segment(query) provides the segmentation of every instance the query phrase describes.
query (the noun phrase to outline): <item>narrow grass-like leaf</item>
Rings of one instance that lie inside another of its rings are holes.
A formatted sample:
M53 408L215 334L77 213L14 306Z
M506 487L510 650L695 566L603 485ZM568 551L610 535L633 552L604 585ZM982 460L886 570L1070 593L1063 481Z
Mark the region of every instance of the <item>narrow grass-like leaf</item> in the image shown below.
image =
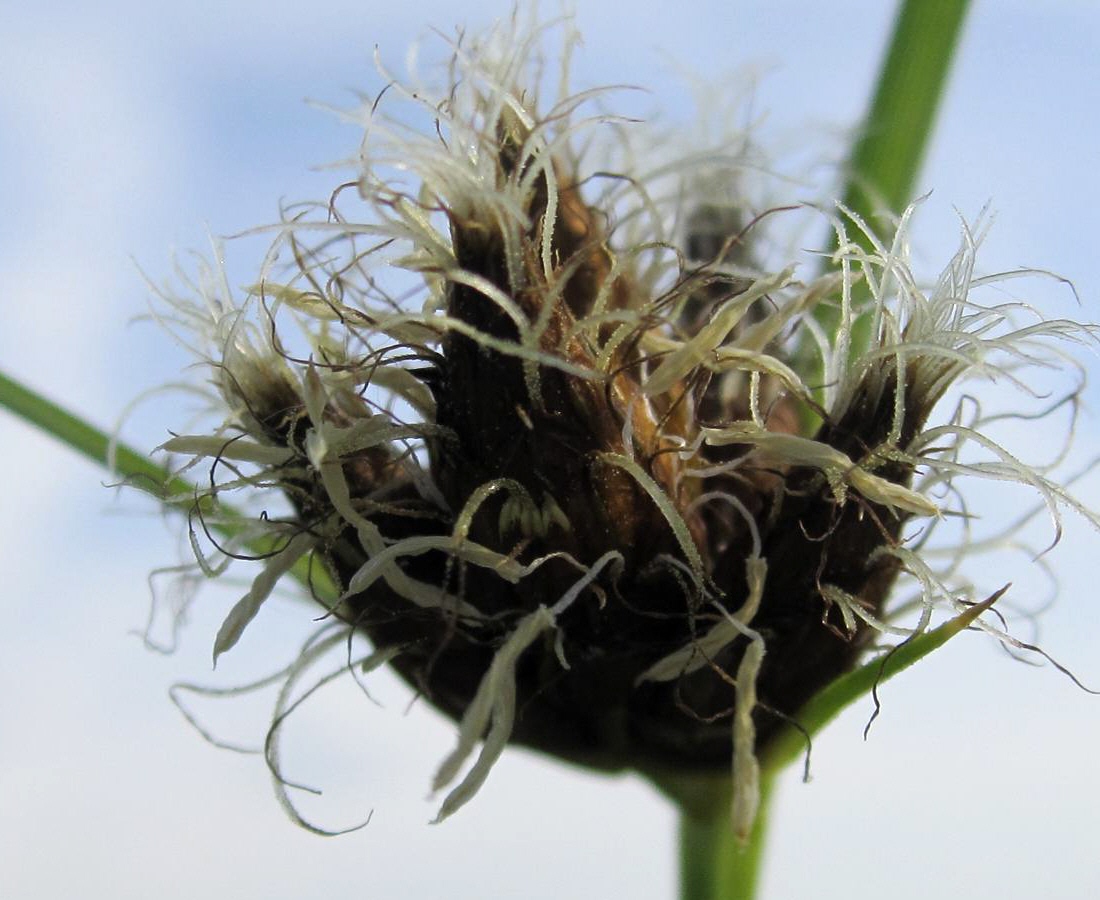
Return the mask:
M122 443L116 442L113 449L113 467L110 460L111 440L106 433L80 417L45 398L0 371L0 405L17 415L106 469L124 482L147 493L169 508L185 514L213 511L215 505L208 499L199 499L202 493L194 484L173 474L144 455ZM322 601L334 601L340 593L322 566L311 566L307 556L299 560L290 573ZM208 527L226 537L238 536L248 521L220 500L217 504L217 519L208 521ZM245 545L251 554L264 558L280 548L280 540L273 536L250 539Z
M813 697L793 718L806 733L789 726L771 741L761 761L763 770L773 773L793 762L806 753L806 734L812 737L846 708L867 695L892 677L943 645L954 636L966 629L999 599L1007 587L998 591L982 602L974 605L933 630L915 636L901 643L886 654L835 680Z

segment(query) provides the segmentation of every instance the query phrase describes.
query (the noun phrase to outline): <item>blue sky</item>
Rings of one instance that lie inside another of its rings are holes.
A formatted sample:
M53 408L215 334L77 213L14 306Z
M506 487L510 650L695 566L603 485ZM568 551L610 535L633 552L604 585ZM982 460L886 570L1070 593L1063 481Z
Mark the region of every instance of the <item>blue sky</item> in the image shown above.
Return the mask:
M104 474L1 413L6 485L0 531L7 573L0 638L0 867L7 897L279 897L367 895L382 897L670 897L674 886L674 815L637 779L597 779L519 752L507 754L476 801L442 827L427 826L435 807L424 800L433 767L453 742L453 730L382 675L375 707L350 688L325 692L306 713L288 748L288 762L327 789L312 811L337 825L375 808L369 829L327 842L297 830L281 815L261 761L211 749L188 728L166 697L177 680L210 680L208 647L235 589L204 589L174 656L152 654L134 637L149 609L148 571L182 558L177 526L134 497L103 488ZM469 16L442 2L394 4L317 1L310 4L41 4L6 13L0 46L0 366L106 426L142 391L177 377L189 358L142 316L148 296L137 265L157 281L170 273L171 254L276 218L279 201L326 196L343 174L316 168L355 151L358 132L305 100L345 106L355 89L378 90L372 50L400 71L406 47L429 27L475 26L509 9L501 2ZM988 640L968 634L884 690L887 707L865 744L866 706L843 717L817 743L812 784L786 779L774 815L765 896L925 897L931 883L950 884L951 894L1007 898L1079 896L1093 880L1100 705L1050 669L1017 665ZM919 189L932 190L915 231L916 257L930 275L954 252L958 211L971 218L989 200L998 216L979 261L986 271L1037 265L1074 279L1082 306L1054 282L1027 283L1018 292L1053 314L1096 319L1100 289L1100 131L1100 8L1067 0L1053 4L975 2ZM767 114L764 128L788 149L837 146L862 109L890 26L887 3L633 3L629 17L603 3L581 3L576 17L585 36L573 86L629 82L651 90L639 103L684 118L687 72L725 84L746 64L761 72L755 105ZM1093 570L1100 536L1072 519L1067 539L1049 559L1061 581L1058 602L1043 618L1042 645L1093 683L1100 682ZM257 674L304 636L309 611L285 598L269 608L261 629L219 666L218 682ZM151 398L130 418L123 436L138 447L153 447L182 419L179 401ZM264 710L246 705L208 714L234 734L261 729ZM1041 455L1056 434L1021 429L1015 449ZM243 281L263 245L245 242L232 250ZM1078 430L1085 457L1097 447L1096 419L1087 418ZM1080 492L1096 509L1100 494L1094 478Z

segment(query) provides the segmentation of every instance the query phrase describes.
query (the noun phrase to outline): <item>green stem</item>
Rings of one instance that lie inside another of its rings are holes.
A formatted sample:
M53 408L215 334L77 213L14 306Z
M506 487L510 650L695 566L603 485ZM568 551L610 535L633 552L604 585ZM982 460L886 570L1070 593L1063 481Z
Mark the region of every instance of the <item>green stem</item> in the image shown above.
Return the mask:
M29 389L0 370L0 407L4 407L118 476L120 480L154 497L166 507L187 514L203 512L207 528L226 537L238 536L248 525L248 518L220 500L216 502L197 486L121 442L113 443L108 435L85 420ZM331 600L339 595L338 589L322 566L311 566L308 555L295 565L290 573L320 599ZM270 554L280 545L275 536L260 536L247 539L244 545L250 553L260 557Z
M970 0L906 0L900 7L889 47L882 65L871 104L850 157L843 203L850 211L872 225L884 240L889 240L889 222L880 221L879 213L899 214L911 200L917 175L933 130L934 121ZM858 353L869 340L869 318L856 322L852 338L853 353ZM839 310L822 304L815 314L831 334L839 324ZM858 231L850 237L867 249L871 241Z
M772 779L766 776L762 779L759 811L748 841L742 845L734 835L730 818L730 794L728 779L723 779L723 784L714 783L706 802L682 803L680 828L681 900L751 900L757 895L767 824L767 810L772 788Z
M908 0L901 7L868 114L850 159L849 179L844 202L852 210L868 218L882 209L899 214L913 196L913 187L932 133L934 121L970 0Z
M882 221L880 214L899 214L911 202L918 173L930 140L943 91L970 0L906 0L900 5L891 40L878 77L876 88L849 160L843 204L888 243L892 237L892 221ZM850 357L857 358L871 344L871 315L862 315L853 322L850 337ZM828 334L835 335L840 325L840 310L823 303L813 313ZM800 350L803 371L811 371L816 353L814 342L808 338ZM848 237L865 249L871 249L870 238L854 228ZM854 302L866 299L865 287L857 283ZM809 431L818 421L809 411L804 425ZM837 248L835 233L831 238L832 250Z

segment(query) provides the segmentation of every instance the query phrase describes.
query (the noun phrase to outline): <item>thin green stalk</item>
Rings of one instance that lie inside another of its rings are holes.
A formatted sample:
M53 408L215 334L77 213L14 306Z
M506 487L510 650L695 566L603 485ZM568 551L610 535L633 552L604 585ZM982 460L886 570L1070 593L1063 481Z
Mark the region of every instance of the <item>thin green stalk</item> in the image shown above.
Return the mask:
M766 835L769 803L772 791L772 779L766 776L762 779L759 811L748 841L742 845L734 835L730 817L730 791L726 778L724 788L715 786L709 802L683 806L680 823L680 883L682 900L752 900L757 893Z
M104 432L80 417L36 393L0 371L0 404L114 474L122 481L150 495L167 507L185 514L202 513L207 528L226 537L238 536L246 526L248 519L220 500L216 504L191 482L176 475L125 444L115 442ZM336 586L322 566L311 566L307 556L294 566L291 573L319 599L332 600L340 594ZM278 547L274 537L263 536L246 540L245 547L255 556L266 556ZM209 516L216 508L217 518Z
M970 0L902 0L868 111L848 159L844 206L869 225L881 240L889 242L893 238L892 216L897 216L913 200L913 189L928 145L968 8ZM871 315L863 315L852 322L848 342L849 359L858 359L871 343ZM840 309L823 303L812 314L833 337L840 326ZM808 334L798 351L802 371L811 372L816 367L817 347ZM822 420L809 408L803 415L803 430L813 432ZM858 229L850 229L848 238L868 251L871 247L870 239ZM856 304L867 298L866 287L857 281L853 298ZM828 237L834 251L837 247L837 234ZM821 366L817 383L823 385L825 372Z
M854 211L868 217L881 208L898 214L912 198L915 181L933 130L934 121L970 0L908 0L900 9L890 46L884 61L870 109L850 159L849 178L844 203Z
M882 220L879 213L899 214L913 198L914 187L932 132L943 91L970 0L908 0L901 5L871 104L848 162L847 180L843 201L846 207L874 227L881 239L890 240L890 222ZM870 317L863 317L854 323L851 338L851 352L858 355L870 341ZM830 334L839 326L839 310L821 305L815 314ZM868 249L871 245L866 236L855 232L850 238Z

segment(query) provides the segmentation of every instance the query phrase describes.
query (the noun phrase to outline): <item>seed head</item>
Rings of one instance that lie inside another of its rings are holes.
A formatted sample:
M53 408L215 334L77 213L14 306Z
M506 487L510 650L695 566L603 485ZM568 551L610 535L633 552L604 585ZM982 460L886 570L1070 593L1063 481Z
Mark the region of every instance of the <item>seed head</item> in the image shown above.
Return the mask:
M224 419L214 434L175 437L163 449L211 463L211 496L237 491L288 512L251 522L280 542L217 636L215 658L235 644L280 577L307 556L340 586L329 612L376 647L370 665L388 662L419 694L459 723L458 744L436 773L443 819L473 796L508 742L604 770L632 769L654 776L733 769L735 826L747 833L756 807L757 755L813 694L849 668L880 638L924 631L936 609L967 604L970 587L924 552L943 519L966 514L959 482L967 475L1031 485L1054 516L1067 504L1096 520L1054 482L982 435L982 416L963 401L929 425L950 387L972 377L1025 386L1024 367L1064 365L1063 346L1093 341L1091 329L1066 321L1044 322L1022 303L982 304L973 263L984 225L963 226L961 248L932 287L923 287L907 265L908 209L889 244L845 208L767 209L741 193L743 155L695 149L647 168L645 127L593 109L601 93L546 93L541 48L559 34L566 60L575 40L567 22L539 28L511 22L483 36L455 38L442 87L407 87L397 78L358 115L366 126L355 178L326 204L289 209L259 280L241 293L215 278L200 280L201 305L165 292L178 318L200 335ZM837 250L773 264L774 231L789 217L809 215L832 227ZM908 586L909 620L896 618L898 581Z

